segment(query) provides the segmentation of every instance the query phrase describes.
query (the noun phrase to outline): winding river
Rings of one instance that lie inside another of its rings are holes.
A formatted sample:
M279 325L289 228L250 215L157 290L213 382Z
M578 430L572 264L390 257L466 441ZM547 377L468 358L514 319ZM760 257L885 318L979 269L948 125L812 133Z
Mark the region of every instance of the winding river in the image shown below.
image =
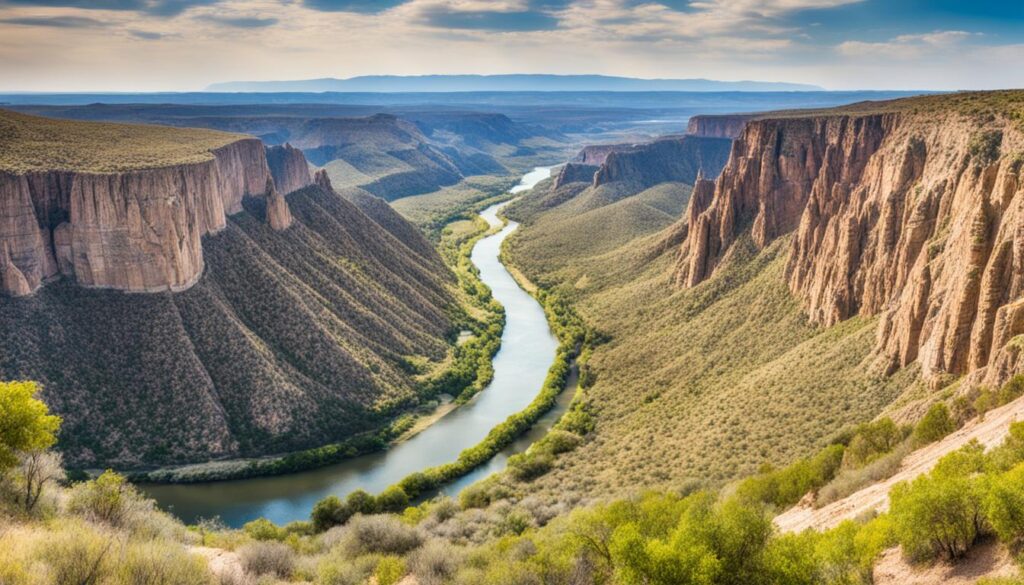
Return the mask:
M331 493L342 497L358 488L377 493L413 472L455 460L462 450L480 442L492 428L512 414L525 408L540 390L558 344L549 328L544 312L535 299L521 289L499 260L500 245L518 226L510 222L498 232L479 241L472 251L471 260L479 268L481 280L490 287L495 298L505 307L506 321L501 347L494 359L494 376L492 382L470 402L456 409L410 439L387 450L355 458L320 469L288 475L223 482L167 485L145 485L144 490L162 506L189 524L200 519L218 517L228 526L237 527L256 518L265 517L279 524L307 519L314 503ZM546 432L566 408L573 395L571 388L561 393L557 405L525 434L485 464L439 491L453 496L466 486L504 468L509 455L522 451ZM550 175L551 168L539 167L525 175L511 193L526 191ZM488 207L481 214L494 228L502 224L496 215L508 202Z

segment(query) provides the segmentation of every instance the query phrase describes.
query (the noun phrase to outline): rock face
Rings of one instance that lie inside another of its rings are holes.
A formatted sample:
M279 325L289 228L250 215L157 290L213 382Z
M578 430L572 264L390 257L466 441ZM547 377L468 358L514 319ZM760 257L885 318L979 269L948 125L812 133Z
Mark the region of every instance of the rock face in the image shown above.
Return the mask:
M687 134L697 136L734 139L740 136L747 122L755 117L753 115L735 114L728 115L700 115L691 117L688 122Z
M293 219L285 198L276 188L273 180L268 179L266 187L266 215L267 221L271 228L278 231L284 230L292 225Z
M608 156L613 152L629 151L637 147L633 144L603 144L599 145L587 145L569 162L576 163L580 163L586 165L599 166L604 163Z
M839 114L810 117L751 120L733 146L731 156L711 195L696 188L688 210L676 273L677 284L691 288L711 276L736 239L747 232L759 248L784 235L793 234L786 270L790 288L803 302L811 321L828 326L855 315L882 315L876 347L890 369L918 361L926 378L940 380L942 374L973 374L995 384L1020 368L1020 352L1013 339L1024 332L1024 200L1021 178L1024 139L1018 125L1002 118L980 122L956 111L894 111L871 114Z
M211 160L196 163L115 173L91 173L54 170L23 173L0 172L0 243L3 247L3 293L17 297L36 291L46 280L63 274L80 285L134 292L181 291L196 283L204 268L201 237L224 229L227 216L242 211L242 199L246 194L263 195L271 175L262 143L256 139L242 139L213 150ZM276 206L280 220L288 209L282 198Z
M266 149L267 161L277 190L283 194L287 194L305 187L313 183L308 164L301 150L297 149L287 143L282 146L271 146Z
M557 189L564 185L575 182L584 182L589 184L593 182L595 173L598 171L599 166L572 162L569 162L561 168L554 181L554 189Z
M618 181L629 181L642 185L654 185L665 182L680 182L692 184L702 170L707 176L717 176L728 158L731 140L726 139L684 136L666 138L635 146L627 150L611 151L592 178L595 187Z

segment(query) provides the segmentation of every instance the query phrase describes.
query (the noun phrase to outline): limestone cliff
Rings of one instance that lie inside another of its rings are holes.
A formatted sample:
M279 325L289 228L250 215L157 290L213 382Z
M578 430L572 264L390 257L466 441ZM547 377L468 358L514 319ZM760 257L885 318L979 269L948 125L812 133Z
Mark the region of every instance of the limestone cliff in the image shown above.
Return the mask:
M313 182L308 164L302 151L287 143L282 146L274 146L268 147L266 152L267 160L277 190L284 195L305 187L311 185Z
M593 182L595 173L597 172L599 167L595 165L586 164L573 162L569 162L560 169L554 181L553 189L557 189L564 185L575 182L584 182L589 184Z
M569 162L597 166L603 164L609 155L614 152L628 151L634 149L636 145L623 143L625 144L609 144L587 145Z
M725 164L729 153L730 141L726 139L685 136L674 136L635 146L627 150L611 151L592 178L594 187L618 181L628 181L645 186L668 182L693 183L701 171L710 176L716 176Z
M996 98L988 94L964 94L973 97L923 98L872 106L751 120L734 143L731 156L711 195L692 197L686 221L676 274L679 285L694 286L711 276L736 239L747 232L759 248L784 235L793 234L786 273L791 291L802 301L812 322L828 326L855 315L881 315L876 349L890 369L918 361L926 378L940 380L943 374L968 374L996 383L1021 367L1018 344L1012 340L1024 332L1024 200L1021 178L1024 138L1019 122L998 108L977 109Z
M227 215L241 211L241 200L246 193L262 194L270 176L261 142L255 139L242 139L214 150L209 161L168 167L105 173L53 170L22 173L0 172L0 238L7 249L10 263L19 269L32 292L47 279L62 274L84 286L110 288L134 292L181 290L192 285L203 272L201 236L223 230ZM25 293L5 286L5 292L14 295Z
M691 117L688 122L687 134L706 137L734 139L741 134L747 122L755 117L750 114L729 114L727 115L700 115Z

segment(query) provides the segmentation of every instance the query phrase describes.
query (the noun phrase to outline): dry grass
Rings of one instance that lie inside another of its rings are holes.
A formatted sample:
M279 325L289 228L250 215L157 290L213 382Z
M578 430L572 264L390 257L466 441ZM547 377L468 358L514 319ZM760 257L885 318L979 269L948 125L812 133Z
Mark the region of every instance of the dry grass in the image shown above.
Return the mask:
M212 160L213 156L210 151L247 137L243 135L202 129L187 129L148 125L134 125L53 119L0 110L0 170L18 173L47 170L63 170L89 172L116 172L202 162Z
M567 213L572 201L527 218L528 223L509 245L510 258L532 281L572 296L584 320L611 341L595 348L589 366L597 382L587 391L599 422L594 436L527 489L552 497L572 493L592 497L626 494L642 487L677 488L695 483L718 484L756 471L764 463L782 465L820 449L839 428L872 419L915 377L911 370L886 379L868 367L877 322L856 318L829 329L812 328L784 281L786 238L759 252L748 239L741 240L717 276L693 289L679 290L670 282L675 253L654 254L661 231L677 218L686 200L663 186L578 215ZM661 216L652 210L657 202Z

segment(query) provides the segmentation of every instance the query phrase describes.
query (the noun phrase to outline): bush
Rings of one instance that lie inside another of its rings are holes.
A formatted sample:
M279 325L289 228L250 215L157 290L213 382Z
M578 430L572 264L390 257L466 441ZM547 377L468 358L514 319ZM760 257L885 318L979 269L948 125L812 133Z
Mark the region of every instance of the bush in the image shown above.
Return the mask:
M382 515L366 516L359 515L352 518L342 530L338 545L349 558L353 558L370 553L387 554L404 554L418 547L423 540L418 530L403 523L393 516Z
M162 541L132 542L122 554L117 573L119 585L193 585L212 584L214 579L206 563L200 557L187 553L181 545Z
M1024 394L1024 374L1018 374L1008 380L1000 389L998 396L998 404L1001 406L1011 402Z
M914 448L909 440L903 442L893 451L875 459L862 467L854 469L844 469L832 480L819 490L814 502L815 507L821 507L850 495L870 484L889 478L899 471L902 461Z
M286 530L278 526L265 518L259 518L245 524L242 529L245 533L255 540L260 541L282 541L287 535Z
M258 576L269 575L282 579L289 579L294 571L295 563L295 552L288 546L278 542L257 542L242 547L238 551L240 562L245 571Z
M64 525L60 531L37 545L35 556L49 567L49 573L53 583L58 584L97 585L105 582L113 572L116 556L114 536L100 532L85 523L74 521Z
M919 477L912 482L902 482L894 486L890 493L891 516L897 537L905 553L913 560L928 560L943 557L951 560L961 558L984 529L982 481L973 475L982 465L979 449L968 447L944 457L931 473Z
M843 459L844 449L843 445L830 445L811 458L802 460L782 469L770 471L745 480L738 485L736 493L741 500L751 503L765 503L780 508L795 504L807 493L823 486L833 478L838 470Z
M409 505L409 497L401 487L395 485L386 489L376 497L376 507L378 511L395 513L403 511Z
M0 427L0 473L18 464L18 454L22 452L44 450L52 446L56 441L56 433L62 420L56 416L50 415L46 404L35 398L39 388L35 382L23 381L0 382L0 419L3 423Z
M401 557L390 555L380 559L374 572L374 576L378 585L395 585L406 573L406 563Z
M311 513L311 518L314 529L318 532L323 532L335 526L344 524L352 516L353 512L350 506L346 503L341 501L337 496L332 495L322 499L315 504Z
M416 577L420 585L441 585L453 577L462 561L462 551L450 543L440 540L431 540L410 554L409 561L409 568Z
M899 428L890 418L884 418L880 420L860 425L857 429L845 451L843 461L843 468L859 468L890 452L903 441L907 434L906 430Z
M508 469L512 476L521 481L530 481L543 475L549 471L554 464L554 456L549 453L537 452L527 452L511 456L508 460Z
M80 483L72 488L68 504L69 511L87 518L116 527L125 527L139 515L152 510L153 505L151 501L147 500L122 476L108 470L94 480Z
M369 577L374 571L378 562L378 557L373 555L358 558L352 561L332 556L325 559L317 566L316 585L364 585Z
M582 441L582 437L574 433L568 431L557 429L552 429L539 442L537 447L554 455L558 455L564 453L572 451L578 447Z
M939 440L956 430L955 426L950 416L949 410L945 404L940 402L932 405L924 416L919 422L915 428L913 434L916 446L922 446Z
M1024 464L1020 464L997 477L992 481L985 499L986 517L1001 541L1010 546L1017 546L1024 537Z
M352 515L357 514L361 514L365 515L377 513L376 502L374 497L362 489L351 492L346 499L346 503Z

